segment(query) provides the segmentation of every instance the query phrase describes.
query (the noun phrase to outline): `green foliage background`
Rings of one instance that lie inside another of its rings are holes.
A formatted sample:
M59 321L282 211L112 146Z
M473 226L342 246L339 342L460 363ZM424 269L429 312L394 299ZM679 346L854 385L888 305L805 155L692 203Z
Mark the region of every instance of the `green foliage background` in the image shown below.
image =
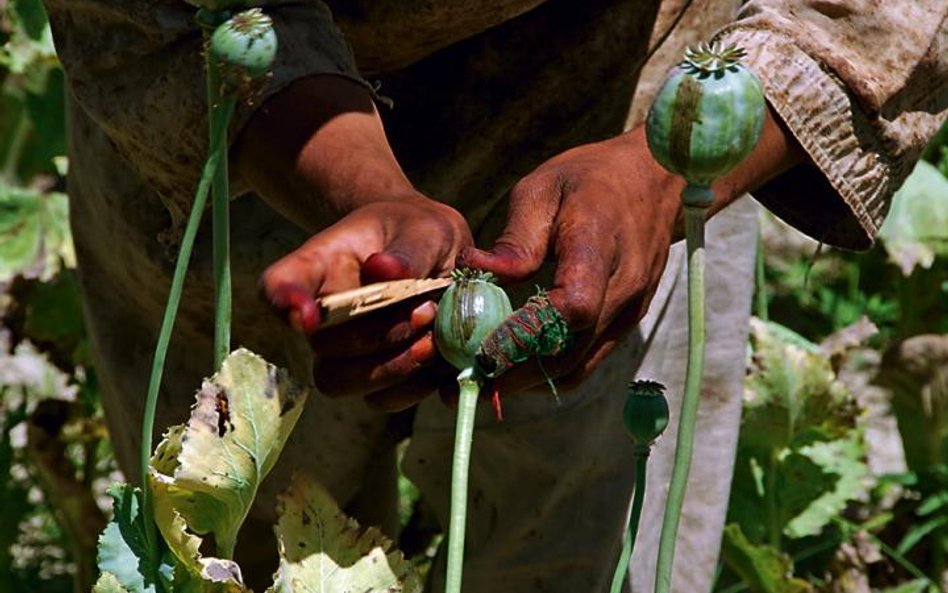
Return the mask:
M948 354L948 128L934 142L896 202L877 246L861 255L822 249L764 214L758 273L758 295L749 354L744 421L716 591L898 593L946 590L946 525L948 521ZM73 271L75 260L69 234L65 182L64 77L56 59L40 0L0 0L0 419L0 475L10 476L0 486L0 592L87 592L95 578L95 542L113 508L106 487L119 477L112 460L85 338ZM402 480L403 548L414 553L416 564L427 565L437 536L415 488Z

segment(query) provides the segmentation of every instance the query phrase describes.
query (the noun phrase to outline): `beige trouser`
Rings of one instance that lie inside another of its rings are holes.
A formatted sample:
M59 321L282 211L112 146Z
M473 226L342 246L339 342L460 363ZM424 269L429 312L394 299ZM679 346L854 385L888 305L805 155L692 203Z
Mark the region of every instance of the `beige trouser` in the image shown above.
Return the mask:
M562 394L558 405L547 392L509 398L504 403L505 422L497 424L488 405L480 407L471 463L470 512L464 578L464 593L607 592L627 520L634 483L632 446L623 431L621 413L627 383L634 378L658 379L667 386L673 422L651 455L643 516L630 572L631 590L637 592L652 591L656 553L677 428L677 415L684 382L687 345L686 270L684 244L674 245L659 292L640 327L581 388ZM711 220L708 229L707 359L692 469L678 542L673 589L677 593L710 592L726 510L739 423L753 273L757 205L746 198ZM421 406L403 469L430 501L443 523L448 515L451 455L453 446L453 413L432 399ZM433 591L442 591L439 571Z

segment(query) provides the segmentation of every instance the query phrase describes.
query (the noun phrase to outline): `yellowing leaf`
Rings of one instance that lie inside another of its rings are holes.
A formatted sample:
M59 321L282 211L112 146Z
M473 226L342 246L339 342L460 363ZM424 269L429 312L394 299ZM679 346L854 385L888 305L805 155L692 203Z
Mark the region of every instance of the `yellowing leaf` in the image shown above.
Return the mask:
M231 354L223 363L220 371L201 387L187 425L170 430L152 458L150 479L155 492L155 514L163 535L178 558L192 570L206 571L208 567L199 560L200 536L213 533L220 557L231 557L235 545L237 533L249 510L260 483L274 465L301 412L307 391L293 383L287 373L247 350L240 349Z
M898 265L904 276L909 276L916 266L930 268L937 254L948 254L948 181L933 165L921 160L893 198L890 211L878 234L892 262Z
M92 593L129 593L127 588L123 587L116 577L111 572L102 572L92 589Z
M750 373L745 383L744 410L742 421L741 446L758 451L763 459L772 451L778 451L793 444L812 439L817 435L830 438L844 434L854 426L858 411L851 395L836 378L829 360L821 353L816 345L809 343L782 326L751 319L751 342L753 350Z
M281 497L278 510L280 517L276 529L280 551L280 565L269 593L419 593L422 584L412 567L397 550L391 550L392 543L375 528L361 529L358 524L343 513L329 494L315 482L301 475L297 475L288 491Z

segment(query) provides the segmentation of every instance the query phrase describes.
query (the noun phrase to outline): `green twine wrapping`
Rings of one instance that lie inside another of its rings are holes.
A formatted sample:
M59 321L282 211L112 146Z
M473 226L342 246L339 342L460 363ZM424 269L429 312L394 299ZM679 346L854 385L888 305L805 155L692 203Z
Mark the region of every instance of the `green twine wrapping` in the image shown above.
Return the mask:
M569 328L562 316L553 305L545 291L541 290L538 294L530 297L525 305L511 314L503 324L485 338L476 354L476 363L478 371L487 378L497 378L515 365L536 356L555 356L561 354L568 347L570 340Z

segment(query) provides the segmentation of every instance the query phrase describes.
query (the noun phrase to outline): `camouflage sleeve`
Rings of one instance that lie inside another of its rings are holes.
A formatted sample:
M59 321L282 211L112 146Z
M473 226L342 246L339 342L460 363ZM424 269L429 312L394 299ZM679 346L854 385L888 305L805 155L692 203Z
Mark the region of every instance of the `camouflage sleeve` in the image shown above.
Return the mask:
M771 182L754 195L781 218L821 241L846 248L862 249L870 246L888 209L891 197L909 174L922 149L948 115L948 4L943 0L752 0L744 6L737 20L717 35L722 41L737 43L749 50L748 64L762 79L769 102L806 151L815 166L801 166Z
M57 49L76 101L103 128L118 151L156 191L172 216L172 229L180 229L188 213L207 146L205 86L203 75L202 33L194 18L195 9L181 0L45 0ZM257 2L274 20L279 46L276 61L262 94L251 104L242 105L235 115L231 138L235 137L256 106L294 80L313 74L326 73L344 76L362 82L350 50L325 4L317 0L305 1L271 0Z

